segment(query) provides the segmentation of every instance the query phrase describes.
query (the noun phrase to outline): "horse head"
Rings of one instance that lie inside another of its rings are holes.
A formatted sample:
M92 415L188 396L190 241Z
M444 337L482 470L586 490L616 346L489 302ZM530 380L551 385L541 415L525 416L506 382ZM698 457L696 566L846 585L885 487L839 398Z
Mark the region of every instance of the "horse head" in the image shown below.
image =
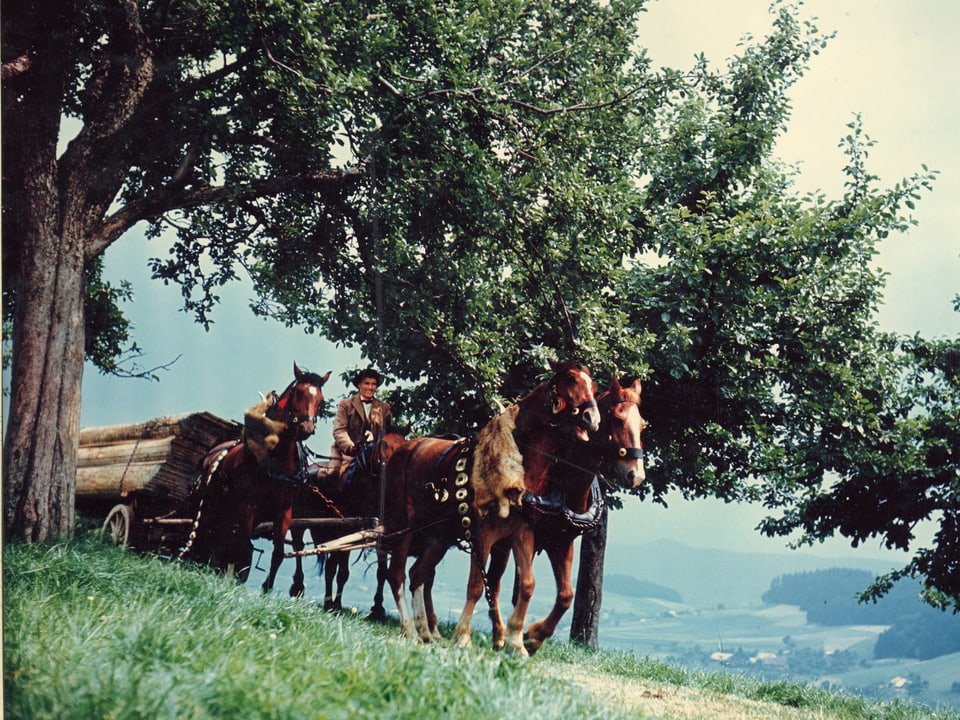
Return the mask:
M383 431L375 446L375 452L372 458L372 466L376 467L377 473L381 470L396 450L406 442L406 437L410 432L410 426L400 426L392 425Z
M565 422L574 425L579 440L588 441L589 433L598 431L600 424L600 414L595 397L595 386L587 368L572 362L562 363L551 361L551 367L556 375L549 381L550 393L550 410L555 421Z
M604 446L609 450L603 453L605 469L609 469L618 483L627 488L635 488L645 480L641 434L646 424L640 413L641 393L641 383L639 379L626 388L622 387L616 375L611 378L607 391L600 399L603 421Z
M330 370L323 376L302 370L294 363L294 380L280 395L268 413L270 419L285 423L289 430L295 431L295 438L300 441L314 434L319 413L324 403L322 387L331 375Z

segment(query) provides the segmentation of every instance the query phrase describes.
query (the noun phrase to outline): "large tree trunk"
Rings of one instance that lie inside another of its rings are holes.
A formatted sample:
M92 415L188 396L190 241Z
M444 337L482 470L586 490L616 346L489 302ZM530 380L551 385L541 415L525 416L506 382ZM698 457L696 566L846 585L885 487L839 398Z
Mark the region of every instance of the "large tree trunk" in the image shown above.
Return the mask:
M63 235L38 230L37 236L30 239L20 270L15 314L10 407L4 446L4 495L6 534L41 542L49 536L68 536L73 530L76 468L80 422L80 391L83 367L84 331L83 305L84 275L83 258L79 240Z
M62 0L44 4L27 2L11 5L3 20L4 42L15 44L30 60L21 72L8 72L4 82L3 187L4 274L13 300L13 352L10 407L3 452L5 535L35 541L70 535L73 530L85 329L85 266L123 230L103 233L103 219L122 185L128 166L122 131L139 106L154 75L153 56L140 28L137 3L124 0L109 17L117 24L108 29L115 59L95 69L87 81L90 102L84 113L84 127L58 162L57 145L70 66L75 62L74 2Z
M42 9L32 4L12 5L4 21L4 39L21 45L33 60L19 73L4 82L3 178L4 182L4 273L13 301L13 356L10 380L10 402L3 453L5 534L37 541L72 533L74 518L74 495L84 343L84 261L82 232L65 226L56 155L66 64L71 56L69 37L72 9L69 3L57 2Z
M599 626L602 598L602 586L604 558L607 535L608 508L605 504L596 527L582 534L578 577L576 586L570 637L572 642L597 649L599 640Z

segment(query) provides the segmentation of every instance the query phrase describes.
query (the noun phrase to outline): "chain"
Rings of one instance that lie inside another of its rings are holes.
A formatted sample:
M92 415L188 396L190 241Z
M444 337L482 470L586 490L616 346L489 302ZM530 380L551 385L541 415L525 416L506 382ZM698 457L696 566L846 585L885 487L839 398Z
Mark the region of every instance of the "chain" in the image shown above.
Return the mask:
M186 543L177 556L177 561L182 561L191 550L197 535L207 493L210 484L219 467L220 463L228 453L238 445L240 441L237 441L232 445L223 449L211 464L209 469L202 484L202 490L197 511L190 534ZM198 482L198 489L201 487Z

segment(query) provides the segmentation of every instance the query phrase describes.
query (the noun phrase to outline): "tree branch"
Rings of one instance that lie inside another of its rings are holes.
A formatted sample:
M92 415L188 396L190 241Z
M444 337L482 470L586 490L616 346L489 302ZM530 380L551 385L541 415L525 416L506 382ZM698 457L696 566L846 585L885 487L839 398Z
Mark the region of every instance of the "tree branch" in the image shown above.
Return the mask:
M285 193L324 189L337 186L363 177L365 171L360 167L262 179L239 185L223 186L198 186L186 189L168 187L127 204L117 212L107 217L104 221L88 239L86 253L87 262L96 257L137 222L157 217L173 210L212 205L229 201L279 195Z

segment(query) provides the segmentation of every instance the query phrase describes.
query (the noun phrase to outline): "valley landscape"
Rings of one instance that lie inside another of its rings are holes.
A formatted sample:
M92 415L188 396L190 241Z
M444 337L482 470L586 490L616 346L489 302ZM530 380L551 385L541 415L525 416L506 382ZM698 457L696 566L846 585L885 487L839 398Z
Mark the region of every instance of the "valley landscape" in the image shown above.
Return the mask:
M693 547L664 539L638 545L608 545L599 642L602 649L630 652L697 670L739 672L808 683L884 700L901 699L932 706L960 707L960 652L923 660L903 658L874 659L874 644L887 625L818 625L807 621L807 613L790 604L764 604L762 597L776 577L827 570L838 565L836 560L798 552L746 553ZM440 567L433 592L440 622L456 623L462 604L470 557L452 548ZM371 604L376 579L371 555L351 554L351 576L344 593L344 606L366 614ZM542 555L536 561L537 588L529 617L545 615L553 601L554 587L549 564ZM323 589L311 559L306 559L307 601L322 603ZM842 566L878 573L890 570L889 563L867 559L858 562L842 561ZM275 592L286 592L294 566L289 560L282 566ZM569 639L569 612L555 635L561 642ZM480 610L473 625L482 632L490 628ZM255 569L247 583L258 589L263 570ZM505 584L503 598L509 604L510 583ZM387 609L396 614L388 589ZM960 616L951 616L954 621L960 626Z

